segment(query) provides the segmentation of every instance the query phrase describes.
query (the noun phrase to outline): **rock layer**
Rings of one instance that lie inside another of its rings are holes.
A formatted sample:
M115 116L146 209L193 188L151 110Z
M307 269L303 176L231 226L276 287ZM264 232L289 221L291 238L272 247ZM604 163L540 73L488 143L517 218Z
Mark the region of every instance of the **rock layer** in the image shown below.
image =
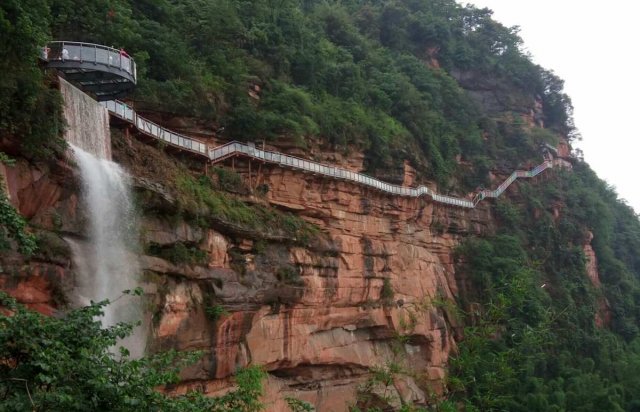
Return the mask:
M177 394L194 387L213 395L229 389L232 375L238 368L251 364L262 365L269 373L265 401L271 411L283 410L283 397L293 396L312 402L319 411L344 411L356 401L357 390L371 376L370 369L394 362L411 369L412 373L398 376L390 389L394 397L423 402L430 392L442 393L448 357L455 348L454 333L459 324L446 302L452 301L457 292L452 254L461 234L481 233L490 220L486 209L467 210L438 206L421 199L394 198L356 185L289 170L253 165L253 176L249 180L247 164L236 160L235 165L247 183L268 188L265 196L246 199L297 214L320 229L316 239L287 241L253 238L226 227L200 227L166 211L174 200L162 183L127 162L129 158L117 149L113 154L134 172L139 192L154 195L150 208L164 207L166 214L150 211L140 218L142 243L162 248L183 245L203 251L206 258L199 263L172 262L157 256L141 255L152 323L150 350L204 350L203 360L183 372L184 383L166 390ZM12 200L21 213L44 229L64 234L79 243L86 238L83 211L78 206L78 186L65 163L39 167L20 162L5 172ZM40 256L41 264L16 262L11 275L5 262L1 287L43 313L52 314L74 282L74 271L66 250L63 256ZM142 143L130 141L123 149L131 153L144 151ZM62 238L55 237L57 249L64 250Z
M158 348L203 349L209 353L206 360L185 374L188 385L173 389L177 394L196 384L213 394L221 389L210 378L226 379L239 367L249 364L262 365L270 374L266 400L270 410L280 410L282 397L294 396L313 403L319 411L344 411L355 402L358 387L368 379L371 368L382 367L391 362L398 362L412 371L391 387L394 396L423 401L429 392L442 393L448 357L455 346L453 333L459 322L443 303L453 300L457 292L452 253L462 233L481 233L489 220L485 209L465 210L438 206L420 199L392 198L350 183L329 180L316 176L264 166L249 179L247 164L236 161L235 168L244 173L245 181L267 186L267 194L257 202L267 202L286 211L292 211L321 228L323 241L309 244L270 244L258 252L239 236L226 235L210 230L194 238L178 225L172 233L182 234L181 241L195 241L209 254L207 268L177 268L148 261L147 269L155 274L172 276L172 280L158 287L168 291L164 296L159 295L161 309L155 331ZM152 242L167 241L167 230L148 220L144 231ZM216 319L207 316L205 309L211 296L231 312Z

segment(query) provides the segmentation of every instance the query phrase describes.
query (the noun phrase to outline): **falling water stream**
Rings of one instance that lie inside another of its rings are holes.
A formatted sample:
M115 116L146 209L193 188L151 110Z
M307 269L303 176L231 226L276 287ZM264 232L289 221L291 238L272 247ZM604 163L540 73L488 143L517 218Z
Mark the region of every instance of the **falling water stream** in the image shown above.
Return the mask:
M139 268L135 251L137 236L137 227L127 174L115 163L109 160L99 158L71 144L80 174L82 185L82 203L87 219L88 242L71 241L74 262L79 274L77 281L77 296L82 303L107 299L113 302L104 309L103 326L110 326L123 321L130 322L141 321L140 298L121 294L125 290L134 290L138 284L138 276ZM141 331L138 331L124 344L135 357L141 355L144 348L144 340Z
M123 294L123 290L134 290L139 284L138 274L139 270L136 249L138 234L136 216L132 200L128 175L119 165L111 161L110 139L106 109L74 87L65 82L61 86L65 100L65 116L69 125L66 137L77 165L81 183L81 209L86 221L85 227L86 239L66 238L72 249L77 276L73 299L79 304L85 305L93 301L108 299L113 302L104 308L103 326L112 326L119 322L136 322L142 319L141 298ZM138 357L143 354L145 345L144 327L137 327L130 338L120 343L128 348L132 356Z

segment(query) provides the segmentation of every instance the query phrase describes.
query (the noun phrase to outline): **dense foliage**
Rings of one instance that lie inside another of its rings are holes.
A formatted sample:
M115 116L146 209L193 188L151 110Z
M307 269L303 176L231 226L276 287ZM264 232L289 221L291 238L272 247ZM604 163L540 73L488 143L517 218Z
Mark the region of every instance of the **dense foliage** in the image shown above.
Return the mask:
M26 224L25 220L19 213L10 203L5 193L3 188L0 187L0 251L4 251L10 249L12 240L16 241L21 252L27 255L31 255L37 248L35 237L25 230Z
M0 74L0 134L4 137L13 137L19 141L25 155L43 159L55 152L59 152L65 145L60 135L63 125L60 93L55 89L50 88L50 83L37 64L41 46L49 39L49 31L50 19L49 6L46 0L5 0L0 5Z
M572 173L558 173L542 185L525 185L516 204L502 200L497 209L501 223L500 234L484 239L469 239L459 251L462 259L460 270L470 277L463 304L469 311L469 324L459 354L452 364L451 390L453 398L464 402L467 410L552 411L640 411L640 382L637 377L640 360L640 289L637 252L640 248L640 224L636 214L617 198L616 193L596 177L586 164L577 163ZM601 287L594 286L587 276L582 246L591 240L598 259ZM552 205L564 208L558 218L553 215Z
M130 359L126 350L121 346L119 355L112 353L118 342L132 332L132 325L120 324L104 329L99 319L107 301L71 311L60 317L50 317L28 310L0 291L0 360L0 411L172 411L178 412L233 411L251 412L263 409L257 399L262 392L261 382L265 373L256 368L249 368L236 373L238 389L219 398L207 398L197 392L171 398L157 391L158 386L177 382L180 368L198 358L198 354L182 355L170 352L148 358Z
M15 241L20 251L26 255L30 255L34 253L37 248L37 243L34 235L26 231L26 221L11 204L7 195L5 186L0 181L0 252L11 249L11 242ZM16 162L4 153L0 151L0 164L11 166Z

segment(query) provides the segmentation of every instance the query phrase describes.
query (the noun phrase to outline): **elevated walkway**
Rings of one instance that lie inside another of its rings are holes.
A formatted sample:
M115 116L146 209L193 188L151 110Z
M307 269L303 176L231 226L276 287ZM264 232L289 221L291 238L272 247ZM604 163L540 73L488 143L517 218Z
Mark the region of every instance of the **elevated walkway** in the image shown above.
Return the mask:
M217 147L208 147L205 143L171 131L160 126L138 115L133 108L120 101L110 101L101 103L109 110L110 114L135 126L139 132L152 137L166 144L195 154L216 163L232 157L245 157L282 167L290 168L370 187L395 196L416 197L425 196L431 198L433 202L461 208L474 208L482 200L486 198L497 198L515 181L519 178L531 178L554 166L552 160L545 154L545 161L530 171L515 170L496 190L484 190L479 192L471 199L442 195L425 186L414 188L387 183L367 175L277 152L258 149L252 144L243 143L234 141Z
M101 102L108 110L111 115L135 126L138 131L143 134L156 139L164 144L181 149L202 157L209 158L209 148L205 143L174 132L164 128L153 122L138 115L133 108L122 102L118 101Z

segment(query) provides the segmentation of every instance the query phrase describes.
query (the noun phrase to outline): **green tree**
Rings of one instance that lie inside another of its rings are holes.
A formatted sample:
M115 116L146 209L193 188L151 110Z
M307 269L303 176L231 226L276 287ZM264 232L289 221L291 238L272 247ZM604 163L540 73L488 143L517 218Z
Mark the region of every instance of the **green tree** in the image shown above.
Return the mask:
M132 325L122 323L103 329L99 319L108 300L70 311L59 317L48 317L26 309L2 292L0 296L0 360L0 411L173 411L177 412L198 411L259 411L262 407L258 399L262 391L261 381L265 373L254 367L239 371L235 377L238 389L220 398L207 398L195 392L172 398L156 390L161 385L178 382L178 374L182 366L191 363L199 357L199 353L181 354L170 352L139 359L130 359L125 348L119 347L119 354L112 353L118 341L132 333Z

